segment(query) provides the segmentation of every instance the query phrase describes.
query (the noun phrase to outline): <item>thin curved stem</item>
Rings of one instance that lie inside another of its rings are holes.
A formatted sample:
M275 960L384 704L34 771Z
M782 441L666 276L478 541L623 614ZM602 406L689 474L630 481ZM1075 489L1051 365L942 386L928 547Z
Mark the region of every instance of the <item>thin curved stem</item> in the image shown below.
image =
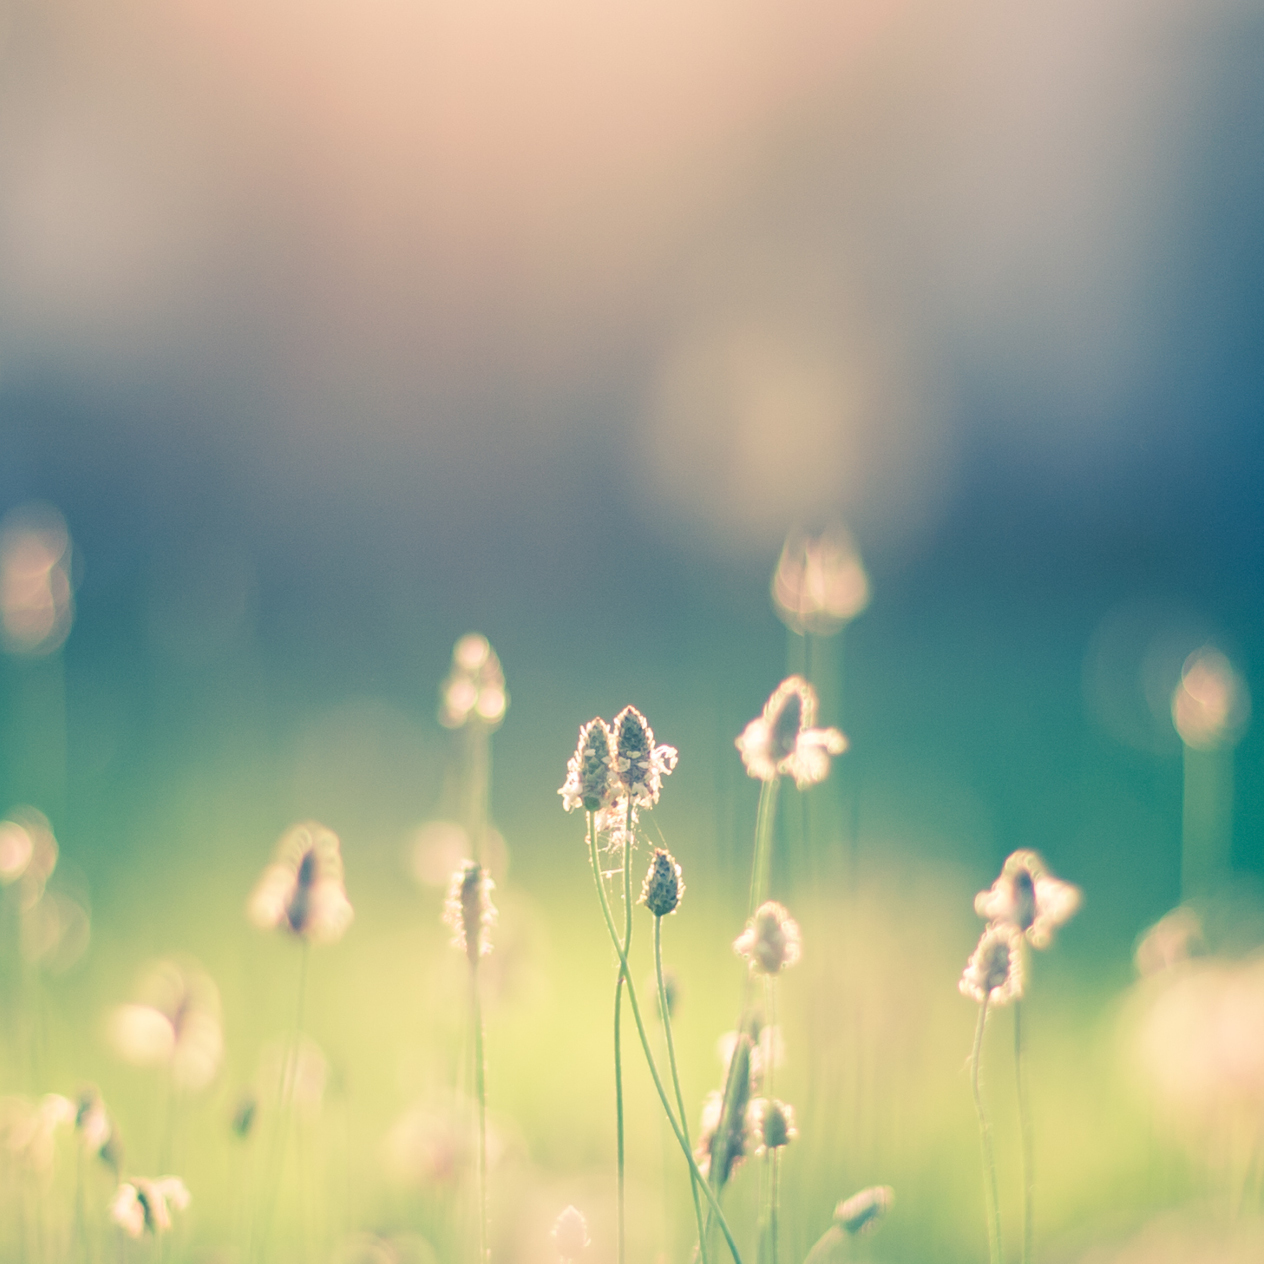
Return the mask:
M764 901L767 895L771 865L772 839L780 780L780 776L762 782L758 809L748 916L753 916L756 910Z
M621 969L616 985L614 1028L617 1124L617 1168L618 1256L619 1264L626 1264L626 1189L625 1131L621 1053L621 1022L622 988L625 980L630 990L631 981L627 971L627 962L632 933L631 869L632 825L633 807L630 791L626 803L623 843L624 931L620 955Z
M590 858L603 915L614 947L619 954L621 975L626 982L629 1002L650 1073L669 1123L687 1161L693 1178L700 1184L720 1225L735 1264L742 1264L740 1253L715 1195L699 1171L688 1141L677 1122L658 1071L628 968L603 885L600 867L597 856L595 828L590 817Z
M475 1082L478 1111L478 1179L479 1201L479 1262L485 1264L490 1259L488 1205L485 1061L483 1042L483 1027L477 956L470 961L471 1015L474 1036Z
M663 975L661 937L662 916L655 916L654 950L659 1006L663 1021L671 1075L680 1117L680 1124L686 1143L690 1144L686 1111L678 1071L671 1026L671 1021ZM699 1236L699 1248L703 1264L709 1264L704 1234L704 1224L696 1180L691 1170L690 1177L691 1190Z
M1034 1146L1029 1102L1023 1064L1023 1047L1021 1017L1021 1001L1016 1000L1014 1004L1014 1050L1016 1082L1021 1142L1021 1154L1024 1201L1022 1264L1031 1264L1034 1238Z
M971 1081L974 1100L979 1121L983 1166L984 1170L986 1211L989 1236L989 1254L990 1264L1001 1264L1001 1241L997 1176L990 1127L983 1104L980 1088L980 1067L982 1043L989 998L985 995L980 1007L971 1059Z

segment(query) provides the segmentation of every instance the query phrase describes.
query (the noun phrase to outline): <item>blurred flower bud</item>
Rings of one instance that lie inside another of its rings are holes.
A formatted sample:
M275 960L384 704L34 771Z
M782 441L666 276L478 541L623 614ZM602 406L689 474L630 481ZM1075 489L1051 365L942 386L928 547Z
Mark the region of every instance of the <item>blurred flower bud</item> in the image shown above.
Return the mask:
M771 593L774 606L780 619L795 633L828 636L836 633L866 608L870 597L869 581L852 537L842 526L834 526L817 535L795 530L787 537L772 580Z

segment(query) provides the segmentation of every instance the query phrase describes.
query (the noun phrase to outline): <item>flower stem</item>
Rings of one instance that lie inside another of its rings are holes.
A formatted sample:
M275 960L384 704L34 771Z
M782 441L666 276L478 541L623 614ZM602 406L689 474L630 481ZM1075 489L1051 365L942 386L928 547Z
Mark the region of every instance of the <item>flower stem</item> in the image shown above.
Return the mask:
M479 1264L486 1264L490 1258L488 1213L485 1060L483 1041L483 1026L478 971L478 959L476 955L470 961L471 1018L474 1037L475 1085L478 1110L478 1186L479 1208Z
M1031 1264L1034 1235L1034 1149L1032 1127L1026 1081L1024 1076L1021 1016L1021 1001L1014 1000L1014 1055L1021 1143L1021 1155L1024 1197L1022 1264Z
M748 916L752 916L767 896L771 863L772 839L780 777L775 777L762 782L758 809Z
M626 1185L625 1134L621 1048L621 1024L622 990L624 982L631 988L631 980L627 970L627 961L632 933L631 864L632 828L632 800L630 792L627 796L623 842L624 931L620 953L621 968L616 984L614 1026L617 1134L617 1189L618 1257L619 1264L626 1264Z
M982 1043L988 1006L988 997L981 1002L971 1058L971 1084L980 1127L980 1134L985 1183L985 1195L986 1213L989 1236L989 1254L990 1264L1001 1264L1001 1241L997 1177L990 1125L987 1118L980 1089L980 1067Z
M663 1019L670 1068L680 1120L680 1125L687 1145L690 1142L683 1094L679 1078L662 965L661 933L662 916L655 916L655 931L654 942L656 975L660 1013ZM690 1178L691 1190L699 1236L699 1250L703 1264L709 1264L704 1232L704 1225L696 1180L691 1169Z
M619 954L621 977L626 981L629 1001L651 1077L673 1132L690 1167L691 1176L702 1188L721 1227L735 1264L742 1264L738 1248L714 1193L699 1172L689 1143L676 1120L656 1065L628 968L626 955L623 951L606 895L597 854L595 829L590 813L589 826L590 858L603 915L614 947Z

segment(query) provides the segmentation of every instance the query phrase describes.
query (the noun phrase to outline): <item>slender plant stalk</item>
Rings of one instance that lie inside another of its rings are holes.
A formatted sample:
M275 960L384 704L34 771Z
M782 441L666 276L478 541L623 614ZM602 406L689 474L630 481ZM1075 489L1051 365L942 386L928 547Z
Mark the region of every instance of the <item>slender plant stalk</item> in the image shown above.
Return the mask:
M1034 1148L1032 1126L1026 1080L1024 1074L1021 1014L1021 1000L1014 1000L1014 1056L1021 1143L1021 1154L1024 1200L1022 1264L1029 1264L1032 1258L1034 1237Z
M773 827L775 820L780 776L762 782L757 817L756 835L748 916L753 916L757 908L767 897L771 860Z
M631 989L631 980L626 969L632 933L631 866L632 823L632 803L630 793L627 797L623 845L624 930L620 952L620 971L616 983L614 1021L614 1054L616 1097L617 1150L617 1224L619 1264L626 1264L625 1130L621 1048L621 1026L622 992L625 981ZM595 855L595 824L592 828Z
M971 1058L971 1084L980 1127L981 1147L985 1181L985 1196L989 1241L989 1254L990 1264L1001 1264L1001 1240L997 1176L991 1131L984 1107L980 1087L980 1067L982 1043L989 999L985 996L980 1005L979 1015Z
M487 1173L485 1058L483 1043L483 1030L477 956L470 961L471 1016L474 1039L475 1086L478 1109L478 1186L479 1208L479 1262L483 1264L490 1260Z
M771 1172L770 1212L771 1264L778 1264L779 1205L780 1187L780 1147L773 1150Z
M623 950L606 895L597 854L595 825L589 813L589 834L590 858L602 911L612 943L619 955L621 977L626 981L629 1001L646 1061L655 1087L673 1132L689 1165L692 1178L700 1184L720 1225L735 1264L742 1264L739 1250L714 1193L699 1171L687 1138L678 1124L659 1074L629 971L626 954Z
M662 965L661 933L662 916L655 916L655 933L654 937L655 963L660 1013L663 1019L669 1063L680 1120L680 1124L686 1143L690 1143L686 1111L678 1071ZM691 1190L699 1236L699 1248L703 1264L709 1264L704 1231L704 1225L696 1179L691 1169L690 1178Z

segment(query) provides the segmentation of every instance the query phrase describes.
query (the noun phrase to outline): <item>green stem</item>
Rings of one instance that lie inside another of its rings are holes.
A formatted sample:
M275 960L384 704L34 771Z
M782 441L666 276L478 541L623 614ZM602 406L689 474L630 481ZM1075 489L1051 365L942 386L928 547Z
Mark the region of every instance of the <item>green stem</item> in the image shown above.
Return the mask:
M758 810L749 908L747 916L753 916L756 910L766 899L771 865L772 839L780 777L762 782Z
M997 1177L991 1132L984 1107L980 1087L980 1072L981 1050L989 999L986 995L980 1006L979 1015L971 1058L971 1084L980 1127L980 1134L985 1183L986 1212L989 1235L989 1254L990 1264L1001 1264L1001 1241Z
M699 1171L688 1141L677 1122L661 1080L640 1011L635 991L605 892L597 854L595 829L590 813L589 824L590 858L603 915L614 947L619 954L621 976L627 984L628 997L648 1067L657 1092L673 1132L689 1165L692 1177L700 1184L721 1227L735 1264L741 1264L740 1253L714 1193Z
M618 1256L620 1264L625 1263L625 1129L622 1088L621 1029L622 989L626 977L625 970L621 964L616 984L613 1027L614 1047L614 1063L616 1098L617 1194L617 1222Z
M660 1012L663 1019L670 1070L680 1119L680 1124L686 1143L690 1144L686 1112L676 1059L662 965L661 933L662 916L655 916L655 929L654 942L656 975ZM704 1225L696 1179L691 1171L690 1178L691 1190L699 1236L699 1248L703 1264L709 1264L704 1232Z
M479 1262L485 1264L490 1259L489 1238L487 1172L485 1059L483 1044L483 1026L478 975L478 960L476 954L470 961L471 1009L474 1038L475 1084L478 1109L478 1180L479 1202Z
M1027 1089L1023 1066L1023 1048L1021 1018L1021 1002L1016 1000L1014 1006L1014 1046L1015 1068L1021 1143L1021 1154L1024 1200L1022 1264L1031 1264L1034 1235L1034 1149L1032 1127Z
M625 981L631 990L631 980L626 969L632 933L631 863L633 804L630 791L626 798L625 825L623 839L623 878L625 917L624 932L620 953L621 969L616 985L614 1029L617 1127L617 1188L618 1256L619 1264L626 1264L626 1190L625 1129L621 1055L621 1022L622 988Z
M779 1203L780 1185L780 1146L772 1151L770 1210L771 1264L778 1264Z

